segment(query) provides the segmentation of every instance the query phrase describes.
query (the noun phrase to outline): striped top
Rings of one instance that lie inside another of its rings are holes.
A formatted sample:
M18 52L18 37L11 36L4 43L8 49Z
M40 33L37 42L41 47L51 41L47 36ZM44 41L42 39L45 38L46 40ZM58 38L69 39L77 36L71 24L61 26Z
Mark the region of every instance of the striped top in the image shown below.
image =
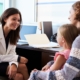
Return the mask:
M39 71L40 70L33 72L31 72L31 74L29 78L29 80L73 80L73 78L77 76L80 71L80 35L74 40L71 50L70 55L63 68L64 69L54 71L50 71L46 73L47 72Z

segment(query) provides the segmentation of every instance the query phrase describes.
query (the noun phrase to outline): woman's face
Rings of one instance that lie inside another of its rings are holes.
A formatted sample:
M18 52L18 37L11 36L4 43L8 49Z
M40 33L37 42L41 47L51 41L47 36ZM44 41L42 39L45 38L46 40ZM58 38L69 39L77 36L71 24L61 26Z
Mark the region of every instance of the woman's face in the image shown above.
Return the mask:
M10 30L16 30L20 24L20 15L19 14L15 14L8 17L8 18L4 20L6 22L5 26Z
M73 8L71 8L69 18L68 18L70 21L70 23L76 25L77 21L75 18L76 18L76 16L75 12Z

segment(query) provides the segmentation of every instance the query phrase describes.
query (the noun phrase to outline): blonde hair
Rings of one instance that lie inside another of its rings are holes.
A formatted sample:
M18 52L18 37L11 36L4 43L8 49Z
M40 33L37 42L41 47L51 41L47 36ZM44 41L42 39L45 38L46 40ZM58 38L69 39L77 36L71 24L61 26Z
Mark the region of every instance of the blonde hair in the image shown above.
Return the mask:
M78 35L79 35L77 27L71 24L65 24L60 27L59 28L60 33L64 38L66 42L66 43L69 47L70 49L71 47L73 42Z

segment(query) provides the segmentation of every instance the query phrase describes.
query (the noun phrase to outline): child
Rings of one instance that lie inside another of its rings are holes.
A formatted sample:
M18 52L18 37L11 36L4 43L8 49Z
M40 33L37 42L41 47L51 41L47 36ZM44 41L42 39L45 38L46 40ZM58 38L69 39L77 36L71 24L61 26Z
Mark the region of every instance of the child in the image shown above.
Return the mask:
M65 24L60 27L59 28L57 34L57 41L60 46L63 47L63 50L59 52L56 53L54 57L54 64L53 61L50 62L45 65L42 69L42 71L37 71L39 70L34 69L31 73L29 80L38 80L38 78L41 80L46 80L47 77L45 76L47 75L49 71L58 70L62 69L65 63L69 56L70 50L73 42L78 35L78 33L79 35L78 30L74 25L70 24Z
M64 24L66 25L62 25L58 30L57 35L57 41L60 46L63 47L63 50L59 52L56 53L54 57L54 64L53 65L49 65L53 62L50 62L45 66L41 69L44 71L48 69L51 70L51 71L56 70L57 70L61 69L64 64L66 61L68 59L71 47L72 44L74 40L78 35L77 27L76 29L75 26L74 26L70 24ZM73 28L72 29L72 27L73 27ZM51 69L49 69L49 68L50 68Z

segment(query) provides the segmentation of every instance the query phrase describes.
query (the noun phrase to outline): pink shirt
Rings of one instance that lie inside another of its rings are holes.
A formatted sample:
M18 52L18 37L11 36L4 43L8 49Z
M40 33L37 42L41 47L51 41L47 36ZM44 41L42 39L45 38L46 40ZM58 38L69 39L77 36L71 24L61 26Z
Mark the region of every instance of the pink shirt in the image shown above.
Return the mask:
M62 52L56 52L54 58L54 63L55 61L58 56L59 55L63 55L66 60L69 58L70 51L71 50L67 49ZM46 70L49 71L50 71L50 69ZM63 69L63 66L62 67Z
M54 57L54 61L55 61L58 55L63 55L66 60L69 58L70 50L68 49L66 50L65 50L62 52L56 52Z

